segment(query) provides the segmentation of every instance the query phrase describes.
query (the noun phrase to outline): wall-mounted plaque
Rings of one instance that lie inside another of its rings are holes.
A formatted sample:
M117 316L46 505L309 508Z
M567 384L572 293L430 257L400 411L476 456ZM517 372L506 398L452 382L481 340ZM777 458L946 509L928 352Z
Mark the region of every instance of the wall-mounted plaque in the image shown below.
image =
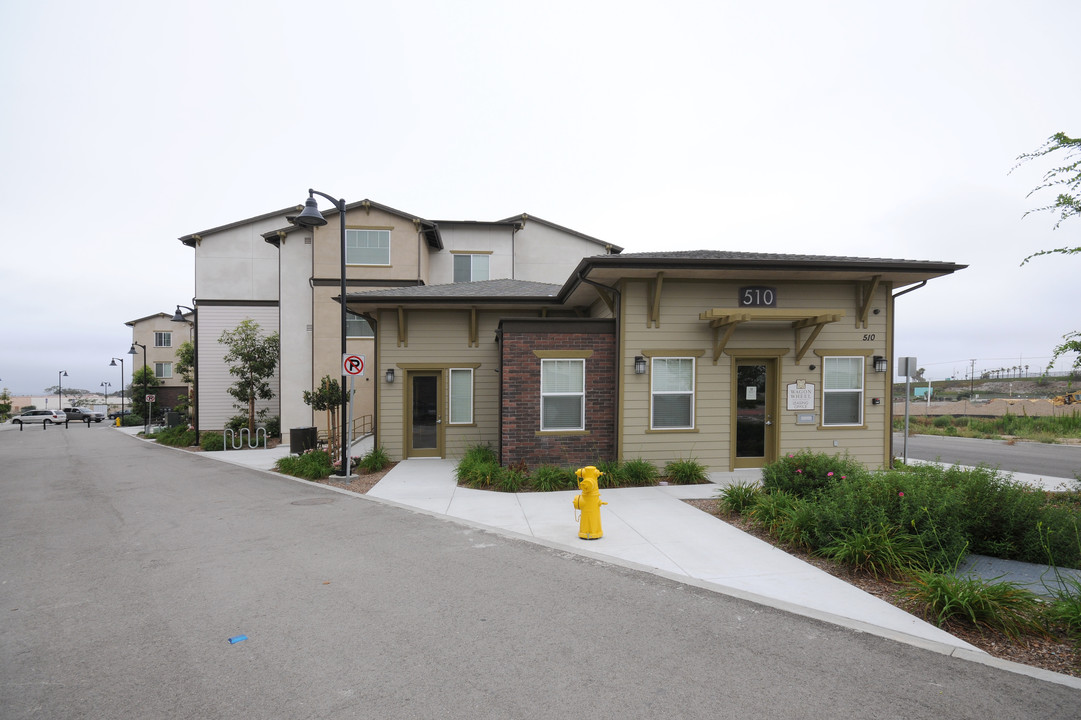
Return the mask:
M787 410L814 410L815 406L815 384L807 383L804 379L787 385Z

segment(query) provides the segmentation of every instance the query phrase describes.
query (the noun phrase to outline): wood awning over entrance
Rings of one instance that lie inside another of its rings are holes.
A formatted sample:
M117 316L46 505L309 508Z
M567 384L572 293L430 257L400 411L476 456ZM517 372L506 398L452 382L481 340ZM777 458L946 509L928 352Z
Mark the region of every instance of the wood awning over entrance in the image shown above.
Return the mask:
M713 308L700 313L700 319L708 322L714 333L713 344L713 360L715 364L739 325L749 323L779 323L788 324L795 333L794 346L796 363L799 363L826 324L841 320L845 314L844 310L826 309L735 308ZM810 334L801 341L801 332L810 328Z

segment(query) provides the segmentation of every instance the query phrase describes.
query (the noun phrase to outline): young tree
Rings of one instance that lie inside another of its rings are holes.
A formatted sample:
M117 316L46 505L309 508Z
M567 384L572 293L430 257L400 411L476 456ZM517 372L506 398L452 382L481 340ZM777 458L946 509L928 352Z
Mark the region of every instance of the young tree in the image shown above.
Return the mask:
M340 442L340 434L338 430L338 410L341 405L341 387L339 381L327 375L323 378L318 389L314 391L303 391L303 401L315 410L323 410L327 412L327 423L328 453L333 459L338 454Z
M0 393L0 421L4 421L11 413L12 407L10 390L5 387Z
M175 369L189 389L188 393L180 396L177 411L186 411L190 409L190 414L194 415L195 409L193 401L196 396L195 390L194 365L194 344L190 341L184 341L177 347Z
M232 331L224 330L218 341L230 348L223 359L229 366L229 372L238 380L226 391L239 402L233 405L239 409L248 411L248 431L254 435L256 416L256 400L267 400L273 398L273 389L269 382L276 369L280 353L278 332L263 336L257 323L250 319L245 319Z
M132 372L132 383L128 386L131 399L132 411L147 421L150 421L149 412L152 408L145 400L145 396L155 394L154 390L161 385L161 380L155 376L152 367L139 367Z
M1081 215L1081 138L1072 138L1061 132L1055 134L1037 151L1019 156L1020 164L1060 152L1061 163L1045 172L1041 184L1032 190L1026 197L1048 188L1059 190L1055 202L1026 212L1025 216L1031 213L1048 211L1059 215L1053 229L1058 229L1063 221ZM1063 335L1063 342L1056 346L1047 367L1051 368L1061 356L1071 353L1075 354L1072 369L1081 368L1081 331L1072 331ZM1072 255L1081 253L1081 247L1064 247L1039 251L1023 258L1022 266L1034 258L1051 254Z

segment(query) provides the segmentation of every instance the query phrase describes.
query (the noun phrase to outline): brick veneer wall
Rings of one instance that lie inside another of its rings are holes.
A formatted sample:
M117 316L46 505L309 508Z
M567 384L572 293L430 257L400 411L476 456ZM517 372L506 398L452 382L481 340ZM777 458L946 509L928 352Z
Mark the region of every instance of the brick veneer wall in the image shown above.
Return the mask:
M612 321L552 321L505 323L502 329L502 358L501 463L505 466L522 462L530 468L545 464L576 468L615 458L615 416L617 408L615 373L615 335ZM585 361L585 434L540 434L540 385L541 359L533 352L542 350L570 351L591 350L592 354Z

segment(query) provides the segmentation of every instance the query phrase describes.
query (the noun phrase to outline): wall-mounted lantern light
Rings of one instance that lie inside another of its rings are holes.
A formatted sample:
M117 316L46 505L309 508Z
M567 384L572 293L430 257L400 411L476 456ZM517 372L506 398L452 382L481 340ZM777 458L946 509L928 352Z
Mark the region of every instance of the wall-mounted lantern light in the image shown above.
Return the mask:
M883 356L874 355L873 358L873 368L875 372L881 373L885 373L887 369L887 365L886 358Z
M646 373L647 365L645 356L636 356L634 360L634 370L635 374L641 375Z
M387 368L385 375L385 379L386 383L391 384L394 382L395 374L395 370L392 368Z

